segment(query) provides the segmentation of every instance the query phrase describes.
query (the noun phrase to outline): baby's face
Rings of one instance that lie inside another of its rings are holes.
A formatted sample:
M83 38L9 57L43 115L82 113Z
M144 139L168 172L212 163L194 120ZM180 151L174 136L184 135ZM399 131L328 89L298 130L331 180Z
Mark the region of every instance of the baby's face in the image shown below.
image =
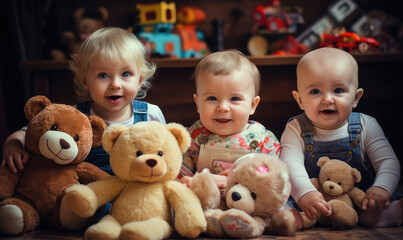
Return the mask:
M357 89L358 85L358 81L354 76L354 69L350 62L343 59L333 59L322 61L313 59L308 63L304 67L298 70L298 92L294 90L293 94L300 107L306 114L316 127L327 129L335 129L345 124L354 107L357 105L359 100L363 93L362 89Z
M249 115L253 114L259 102L260 99L257 95L255 98L255 93L253 81L246 71L235 70L227 75L215 75L211 73L199 73L197 85L197 92L194 96L194 98L202 124L210 131L216 134L225 136L230 135L244 131L248 125Z

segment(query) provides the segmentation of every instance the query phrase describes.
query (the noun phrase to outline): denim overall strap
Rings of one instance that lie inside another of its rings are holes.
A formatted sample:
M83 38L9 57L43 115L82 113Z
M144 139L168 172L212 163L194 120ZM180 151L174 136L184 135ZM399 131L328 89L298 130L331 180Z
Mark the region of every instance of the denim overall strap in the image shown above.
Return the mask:
M313 125L309 118L307 117L305 113L303 113L295 117L298 121L300 125L301 131L301 135L304 140L305 144L305 152L311 152L314 148L313 136L315 135L315 130Z
M112 175L114 175L109 162L109 154L105 152L102 145L97 147L93 147L84 162L88 162L98 167L104 171ZM78 104L77 105L77 109L83 113L88 116L90 115L90 107L92 102L86 102Z
M77 104L77 109L81 112L88 116L90 115L90 107L92 102L88 101L86 102Z
M360 118L360 114L356 112L352 112L349 118L348 123L348 129L350 140L350 146L353 147L357 147L357 146L360 141L360 135L362 126L361 123Z
M148 109L147 102L143 101L135 100L132 102L133 108L133 116L134 120L133 124L139 122L143 121L147 121L147 111Z

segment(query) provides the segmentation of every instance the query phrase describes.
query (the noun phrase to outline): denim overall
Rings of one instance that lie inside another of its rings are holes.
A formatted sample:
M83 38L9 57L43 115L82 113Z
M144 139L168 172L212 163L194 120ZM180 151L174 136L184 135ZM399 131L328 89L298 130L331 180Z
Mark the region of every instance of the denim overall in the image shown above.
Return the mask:
M344 138L325 142L313 140L315 134L315 130L313 125L304 112L294 118L299 122L301 129L301 135L305 142L304 161L305 168L310 178L318 178L319 176L320 167L317 166L317 162L320 157L326 156L332 159L337 159L345 162L360 172L361 176L361 181L354 186L359 188L365 192L369 188L373 185L375 173L370 161L362 158L360 136L362 126L361 125L360 114L356 112L352 112L348 120L348 128L349 136ZM300 210L292 196L287 203Z
M92 148L90 152L85 161L93 164L109 174L114 175L109 162L109 154L105 151L102 146ZM133 124L139 122L143 121L147 121L147 103L143 101L134 100L132 103L133 107L133 114L134 120ZM77 105L77 109L88 116L89 116L90 112L90 106L92 102L85 102Z
M322 142L313 140L315 133L314 127L312 123L308 118L305 113L295 116L301 127L301 136L303 137L305 144L305 152L304 150L305 159L304 163L307 172L310 178L318 178L319 176L320 167L317 166L317 162L320 157L326 156L332 159L337 159L345 162L360 172L361 176L361 181L354 186L359 188L365 192L369 188L373 185L375 173L369 160L362 158L361 149L360 133L362 128L360 118L360 114L356 112L352 112L348 120L348 128L349 136L338 140Z

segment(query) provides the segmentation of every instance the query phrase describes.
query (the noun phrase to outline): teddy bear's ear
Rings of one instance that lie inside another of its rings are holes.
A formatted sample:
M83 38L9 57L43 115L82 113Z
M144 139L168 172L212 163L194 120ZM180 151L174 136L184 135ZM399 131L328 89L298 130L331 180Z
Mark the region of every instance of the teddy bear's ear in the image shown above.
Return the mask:
M128 129L129 128L125 125L121 124L112 124L114 125L110 125L103 133L102 138L103 143L103 147L106 152L110 153L116 141L121 134L122 133Z
M323 157L319 158L319 159L317 163L317 166L321 167L327 162L331 160L327 157Z
M190 136L188 132L184 126L180 124L176 123L168 123L166 126L169 131L173 134L177 141L182 152L183 153L190 147L190 143L191 141Z
M77 9L74 13L74 20L77 22L79 22L82 18L85 12L84 8L81 7Z
M50 100L47 97L39 95L33 97L28 100L24 107L24 111L27 119L29 121L36 115L40 112L46 107L52 104Z
M102 137L103 133L107 126L106 125L105 121L100 118L96 116L90 116L88 117L89 119L92 127L93 137L93 141L92 145L93 147L97 147L101 145L102 143Z
M352 168L352 173L355 179L356 184L357 183L361 181L361 175L359 171L355 168Z
M108 10L104 7L99 7L99 12L101 13L102 17L101 21L102 20L104 22L106 22L109 16Z

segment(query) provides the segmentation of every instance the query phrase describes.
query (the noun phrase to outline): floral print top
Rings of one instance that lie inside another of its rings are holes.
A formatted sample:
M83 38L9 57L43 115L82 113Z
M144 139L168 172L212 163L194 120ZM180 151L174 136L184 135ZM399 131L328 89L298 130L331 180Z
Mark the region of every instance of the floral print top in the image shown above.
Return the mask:
M280 143L274 134L258 122L250 120L248 121L249 127L243 132L227 136L222 136L212 133L203 126L200 120L198 120L188 129L192 139L192 144L185 154L184 157L180 173L179 178L183 176L192 176L197 172L204 170L202 169L197 169L198 165L200 150L201 146L204 145L211 148L220 148L235 152L242 149L244 155L249 152L255 152L271 154L279 156L280 154ZM211 166L219 173L229 168L233 163L225 163L221 161L214 162L214 159L209 159Z

